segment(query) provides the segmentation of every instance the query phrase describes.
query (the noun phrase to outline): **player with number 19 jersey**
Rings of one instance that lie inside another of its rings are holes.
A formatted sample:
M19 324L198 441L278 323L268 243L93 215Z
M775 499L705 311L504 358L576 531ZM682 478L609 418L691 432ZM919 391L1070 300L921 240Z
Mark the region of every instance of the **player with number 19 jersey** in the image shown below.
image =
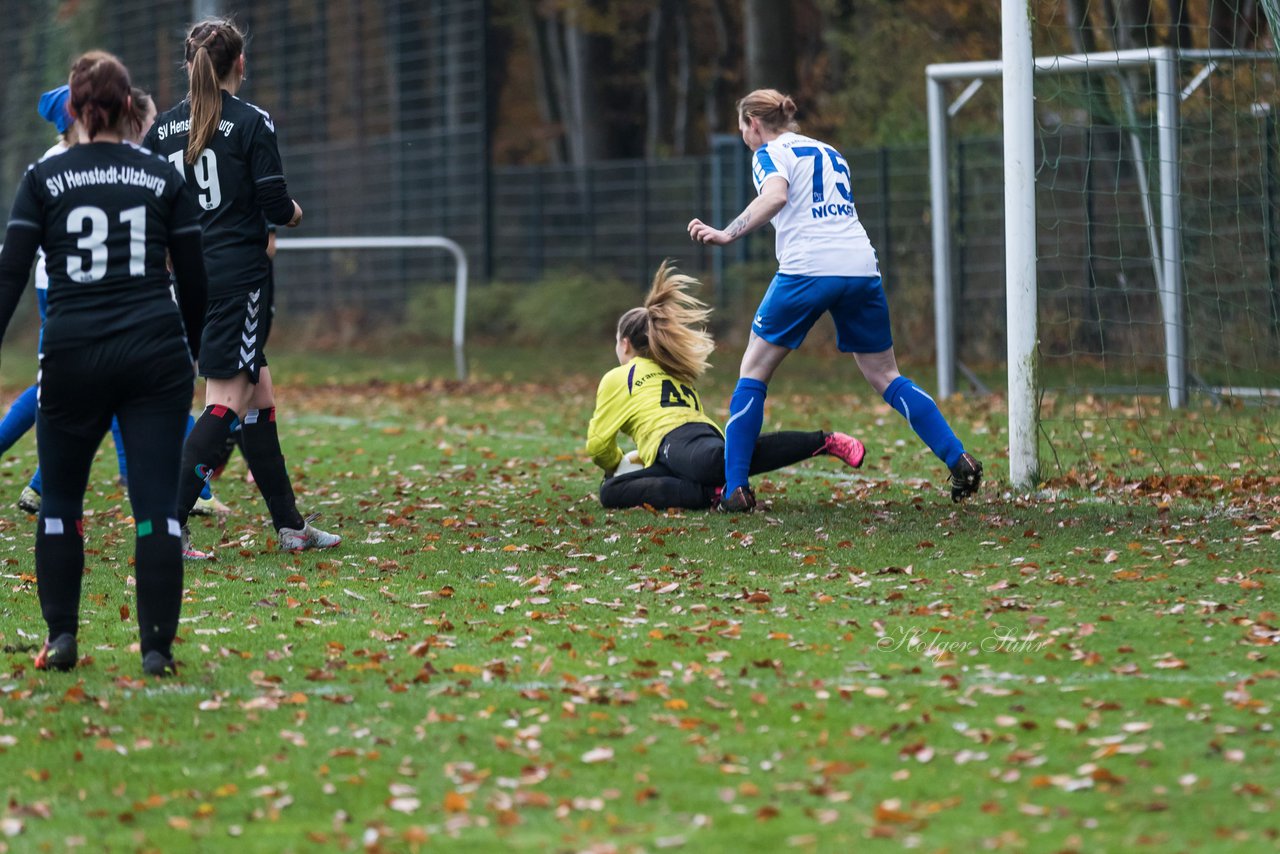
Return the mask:
M796 132L785 132L755 150L752 162L753 179L758 193L771 176L781 176L789 183L787 203L772 220L776 233L776 251L780 273L809 276L879 276L879 269L875 251L858 217L852 196L848 166L842 155L828 144Z
M186 100L158 116L143 144L183 170L199 205L211 300L238 295L268 282L271 270L267 253L267 221L285 224L293 216L293 204L287 188L273 122L265 111L223 90L220 124L194 164L185 161L190 126L190 102Z

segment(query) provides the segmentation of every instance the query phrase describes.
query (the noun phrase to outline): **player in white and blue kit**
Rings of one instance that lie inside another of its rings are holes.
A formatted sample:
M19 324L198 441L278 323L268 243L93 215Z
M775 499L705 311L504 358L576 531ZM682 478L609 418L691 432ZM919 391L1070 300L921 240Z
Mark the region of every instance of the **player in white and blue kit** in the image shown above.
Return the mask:
M976 492L982 477L982 464L966 451L930 396L898 371L877 257L854 207L847 162L834 147L799 133L794 100L773 89L752 91L737 104L742 141L753 151L752 169L758 197L723 231L694 218L687 227L693 241L724 246L772 221L775 228L779 268L754 318L749 344L743 357L726 427L726 480L721 507L730 511L752 510L756 501L747 481L754 444L763 424L763 406L769 380L786 355L798 347L821 314L830 312L835 323L839 350L852 353L863 375L951 470L951 498L956 502Z

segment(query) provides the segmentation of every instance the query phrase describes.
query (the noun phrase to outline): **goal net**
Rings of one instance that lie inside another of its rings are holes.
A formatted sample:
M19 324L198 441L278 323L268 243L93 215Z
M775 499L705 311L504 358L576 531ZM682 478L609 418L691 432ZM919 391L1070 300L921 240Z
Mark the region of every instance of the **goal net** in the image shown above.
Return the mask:
M1010 371L1011 477L1023 487L1041 480L1088 484L1190 475L1241 477L1271 474L1280 459L1280 166L1276 124L1278 63L1264 15L1236 8L1252 4L1061 0L1036 0L1023 44L1006 29L1004 60L929 67L940 392L949 394L966 362L1005 361Z

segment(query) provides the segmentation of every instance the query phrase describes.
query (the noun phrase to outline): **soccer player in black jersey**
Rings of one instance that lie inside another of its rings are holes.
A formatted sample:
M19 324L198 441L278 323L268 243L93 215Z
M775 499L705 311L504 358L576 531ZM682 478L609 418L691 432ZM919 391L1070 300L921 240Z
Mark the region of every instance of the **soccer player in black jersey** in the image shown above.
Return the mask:
M92 459L114 415L118 417L130 463L130 495L136 528L136 588L144 671L157 676L173 672L172 645L178 625L183 584L181 541L176 501L184 426L194 384L192 359L198 352L207 288L197 208L180 172L162 159L123 142L132 113L129 73L116 57L95 50L77 59L70 74L70 110L81 125L81 142L62 155L31 165L18 187L0 256L0 335L8 325L39 247L45 250L49 275L48 306L40 359L37 446L45 485L35 542L38 593L49 636L35 663L38 669L68 670L76 666L80 590L84 564L82 504ZM177 285L177 305L170 291L166 254L171 258Z
M203 483L217 466L229 434L238 419L242 425L243 453L277 528L280 549L294 551L335 546L341 538L317 529L299 513L278 438L271 377L263 351L271 326L271 267L267 252L267 222L292 227L301 222L302 210L289 194L276 141L275 126L266 112L234 96L244 79L244 37L231 21L218 19L196 23L185 41L185 57L191 86L186 100L158 117L143 144L184 170L201 209L209 293L199 372L206 380L206 406L184 445L178 514L183 525ZM188 541L184 553L189 559L209 556L191 549Z

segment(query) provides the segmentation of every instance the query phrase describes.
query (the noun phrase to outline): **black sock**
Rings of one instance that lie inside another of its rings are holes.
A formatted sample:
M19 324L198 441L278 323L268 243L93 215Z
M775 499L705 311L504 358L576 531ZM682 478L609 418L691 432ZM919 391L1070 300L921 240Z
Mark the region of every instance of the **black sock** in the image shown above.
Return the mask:
M183 561L177 519L159 519L137 521L136 558L135 575L137 583L136 592L141 654L156 650L168 657L172 657L172 643L178 629L183 583Z
M751 461L750 474L754 474L771 471L806 460L814 455L824 444L826 434L821 431L780 431L761 435L757 441Z
M225 467L228 463L232 452L236 449L240 442L242 431L233 428L228 434L215 459L211 462L211 466L215 472Z
M185 526L191 510L199 496L206 478L216 465L236 417L235 412L223 405L207 406L187 437L183 447L181 470L178 493L178 516L180 524Z
M244 456L257 485L266 502L275 527L300 530L306 525L296 506L295 498L279 442L275 418L275 407L247 411L242 427Z
M43 616L47 624L50 640L64 633L77 634L80 597L84 563L82 518L56 518L41 515L37 522L35 555L38 595Z

